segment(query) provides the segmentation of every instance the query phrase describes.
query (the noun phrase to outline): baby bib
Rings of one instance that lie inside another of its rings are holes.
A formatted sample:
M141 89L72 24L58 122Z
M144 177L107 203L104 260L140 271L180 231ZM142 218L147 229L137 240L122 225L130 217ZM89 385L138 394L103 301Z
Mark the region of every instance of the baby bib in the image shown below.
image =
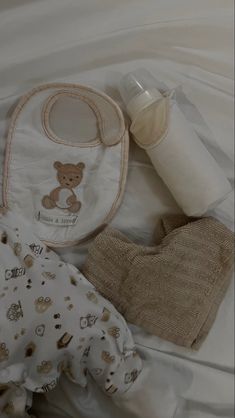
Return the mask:
M124 191L128 164L129 137L121 110L115 102L105 94L85 86L59 83L43 85L35 88L21 99L13 114L9 130L7 142L3 184L3 202L5 206L16 211L33 224L33 229L40 239L50 246L57 247L74 245L91 238L103 228L113 217L121 202Z

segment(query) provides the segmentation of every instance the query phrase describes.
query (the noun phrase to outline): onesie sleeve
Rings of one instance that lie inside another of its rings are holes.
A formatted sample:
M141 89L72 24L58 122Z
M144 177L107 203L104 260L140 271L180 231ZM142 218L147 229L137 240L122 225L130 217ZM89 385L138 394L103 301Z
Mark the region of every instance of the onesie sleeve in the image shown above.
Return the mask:
M109 318L107 322L103 322L102 319L97 321L97 326L102 328L101 331L100 336L91 337L91 343L87 353L86 367L89 373L105 393L110 396L116 395L120 395L128 391L136 381L142 370L142 361L136 350L134 342L130 331L123 317L116 311L108 309L109 305L104 308L105 313L109 312Z

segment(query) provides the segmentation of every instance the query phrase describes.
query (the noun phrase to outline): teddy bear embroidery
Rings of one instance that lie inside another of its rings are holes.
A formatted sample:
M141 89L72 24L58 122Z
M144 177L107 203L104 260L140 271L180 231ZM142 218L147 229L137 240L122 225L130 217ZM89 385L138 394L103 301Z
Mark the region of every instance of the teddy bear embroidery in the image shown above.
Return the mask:
M66 163L64 164L58 161L54 162L54 167L57 171L57 179L60 185L51 191L49 195L44 196L42 200L42 204L44 208L49 209L57 208L69 211L71 213L77 213L81 207L81 203L78 199L74 191L74 190L81 182L83 177L83 173L85 165L82 161L77 164Z

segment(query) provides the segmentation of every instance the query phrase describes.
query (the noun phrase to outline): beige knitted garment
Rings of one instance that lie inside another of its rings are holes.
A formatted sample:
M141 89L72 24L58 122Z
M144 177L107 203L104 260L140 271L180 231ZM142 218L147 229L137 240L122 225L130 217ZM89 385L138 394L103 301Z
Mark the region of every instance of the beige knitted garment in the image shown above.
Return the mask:
M135 244L118 231L107 227L95 240L90 246L89 254L83 269L84 274L103 296L110 300L129 322L142 327L150 333L179 345L194 349L198 349L208 333L215 319L217 311L231 279L231 272L233 264L233 242L234 234L218 221L210 217L192 220L183 215L163 217L157 235L157 241L161 243L153 247L146 247Z

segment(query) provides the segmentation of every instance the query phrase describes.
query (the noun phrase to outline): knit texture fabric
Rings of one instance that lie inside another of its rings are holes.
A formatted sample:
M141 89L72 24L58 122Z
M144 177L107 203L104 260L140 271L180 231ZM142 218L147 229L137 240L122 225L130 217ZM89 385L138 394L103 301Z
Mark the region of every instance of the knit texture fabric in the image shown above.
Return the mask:
M233 264L234 234L221 223L213 218L190 219L183 215L171 215L163 218L158 229L157 239L158 245L151 247L136 245L118 231L108 227L94 240L90 247L88 257L82 270L84 274L103 296L110 300L119 311L130 323L140 326L150 333L179 345L189 348L198 349L208 333L215 319L216 314L231 279L231 272Z

